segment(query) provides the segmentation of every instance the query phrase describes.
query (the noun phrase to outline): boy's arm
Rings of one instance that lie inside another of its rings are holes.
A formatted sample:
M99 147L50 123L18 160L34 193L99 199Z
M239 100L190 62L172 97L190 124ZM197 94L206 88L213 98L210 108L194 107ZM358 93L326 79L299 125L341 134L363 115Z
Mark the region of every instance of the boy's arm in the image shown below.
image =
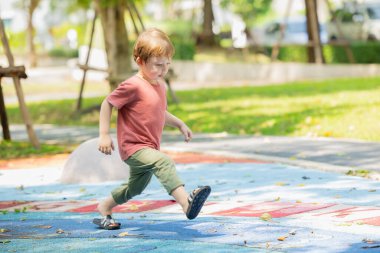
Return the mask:
M188 142L192 139L192 132L188 126L181 120L173 115L167 111L165 113L165 125L178 128L184 136L185 137L185 141Z
M98 147L99 151L105 154L111 154L112 150L114 150L114 146L111 138L109 134L111 116L112 114L112 107L113 107L105 98L101 105L99 120L99 142Z

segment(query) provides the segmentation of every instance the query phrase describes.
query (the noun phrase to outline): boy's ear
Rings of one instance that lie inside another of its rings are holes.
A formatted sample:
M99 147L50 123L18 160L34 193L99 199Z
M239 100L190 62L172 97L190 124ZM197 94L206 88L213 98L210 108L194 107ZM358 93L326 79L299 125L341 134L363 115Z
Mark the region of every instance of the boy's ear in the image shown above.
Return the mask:
M136 60L136 62L138 65L142 65L143 62L141 58L139 57L137 57Z

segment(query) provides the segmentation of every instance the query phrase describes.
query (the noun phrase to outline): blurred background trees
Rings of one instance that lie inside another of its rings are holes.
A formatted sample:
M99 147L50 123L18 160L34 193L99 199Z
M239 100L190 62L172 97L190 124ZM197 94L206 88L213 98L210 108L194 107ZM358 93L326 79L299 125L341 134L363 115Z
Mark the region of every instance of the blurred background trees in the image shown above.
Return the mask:
M105 51L107 65L111 76L110 80L119 80L132 71L131 48L136 37L136 27L128 11L133 5L137 9L146 27L156 26L168 32L176 47L175 59L190 60L269 62L274 47L279 40L282 28L285 33L277 59L281 61L296 61L307 62L316 58L310 50L310 37L318 33L322 43L320 47L325 63L349 62L342 45L327 45L333 39L339 42L338 34L334 30L333 20L338 20L343 26L348 25L346 17L352 17L353 26L357 27L365 23L367 16L372 20L376 19L379 2L374 1L370 8L362 8L363 1L345 0L328 0L335 9L328 11L326 1L304 0L293 0L292 9L286 27L284 25L286 5L289 1L271 0L160 0L144 1L122 0L77 0L67 1L45 0L10 0L0 2L0 13L4 21L13 51L20 56L28 59L28 64L31 68L37 65L37 57L43 59L47 57L76 58L84 47L89 45L89 27L95 10L99 13L93 47ZM364 38L349 38L350 46L357 62L362 63L380 62L376 34L368 34L369 41ZM310 16L314 11L318 13L319 24L317 33L311 31ZM296 27L292 20L296 18L303 17ZM363 9L371 10L369 14L361 13ZM244 58L240 53L242 48L246 53Z

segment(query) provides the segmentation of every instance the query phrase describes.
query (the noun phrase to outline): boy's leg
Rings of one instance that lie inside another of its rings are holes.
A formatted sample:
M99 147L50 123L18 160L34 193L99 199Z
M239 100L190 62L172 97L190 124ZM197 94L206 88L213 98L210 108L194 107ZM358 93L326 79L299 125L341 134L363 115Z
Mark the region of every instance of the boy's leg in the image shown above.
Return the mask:
M188 200L189 194L188 194L183 186L179 186L171 192L171 194L174 198L176 201L176 202L180 204L182 208L184 213L186 213L188 209L189 204Z
M111 196L100 202L99 203L97 207L97 208L99 212L102 216L112 215L112 209L118 205L115 201L111 194Z
M120 227L120 224L115 222L112 218L112 209L118 205L126 202L134 196L139 195L146 187L150 181L153 174L152 171L152 166L148 164L148 165L137 162L136 159L133 159L134 153L131 158L126 161L130 168L130 174L129 181L123 184L112 191L111 195L104 200L98 203L98 209L99 213L104 217L101 219L94 219L94 223L105 229L116 229ZM139 151L135 153L138 155Z
M175 167L175 163L166 155L156 150L150 150L150 157L156 157L155 167L154 172L155 175L170 195L172 195L175 199L181 206L188 219L193 219L197 217L209 195L212 189L208 186L200 186L194 190L189 195L185 190L184 185L179 178Z

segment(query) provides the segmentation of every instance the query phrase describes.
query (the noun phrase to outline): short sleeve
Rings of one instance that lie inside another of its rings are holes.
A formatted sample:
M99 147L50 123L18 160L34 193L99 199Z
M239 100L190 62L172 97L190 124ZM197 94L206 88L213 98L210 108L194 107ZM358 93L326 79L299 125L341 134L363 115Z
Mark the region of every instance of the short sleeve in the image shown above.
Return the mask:
M135 100L137 96L137 86L131 83L121 83L117 88L108 95L107 100L110 104L119 109Z

